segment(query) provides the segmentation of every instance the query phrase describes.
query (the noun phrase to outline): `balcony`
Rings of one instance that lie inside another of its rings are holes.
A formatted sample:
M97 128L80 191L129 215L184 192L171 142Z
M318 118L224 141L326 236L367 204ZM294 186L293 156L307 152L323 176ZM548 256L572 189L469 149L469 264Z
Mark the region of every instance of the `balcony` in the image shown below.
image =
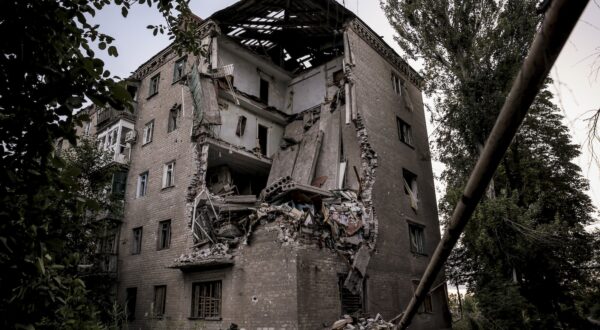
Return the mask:
M119 120L110 126L105 126L105 129L98 133L98 147L103 150L109 153L113 162L120 164L127 165L130 159L131 143L127 138L128 133L133 132L134 124L131 122L124 120Z
M82 276L104 276L112 278L116 278L118 269L118 255L115 253L98 253L87 260L92 262L79 265L79 271Z
M97 122L96 124L98 132L115 121L122 119L125 119L134 122L135 120L135 111L136 107L134 102L134 111L133 113L128 110L118 111L114 109L110 108L104 108L98 111L97 116Z

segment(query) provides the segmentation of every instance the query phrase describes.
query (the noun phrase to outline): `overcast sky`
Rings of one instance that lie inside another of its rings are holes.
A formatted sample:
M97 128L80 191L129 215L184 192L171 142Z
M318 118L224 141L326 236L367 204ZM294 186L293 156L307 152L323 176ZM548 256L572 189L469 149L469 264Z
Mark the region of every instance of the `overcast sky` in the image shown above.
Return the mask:
M592 110L600 108L600 8L596 1L591 1L586 9L552 71L556 104L560 106L566 118L565 123L573 134L574 141L582 146L583 155L575 161L582 169L583 175L589 179L591 186L589 193L597 209L600 209L600 169L598 163L593 162L587 143L587 129L584 118L589 117ZM131 10L128 19L123 19L118 8L111 7L98 13L94 21L101 25L103 32L114 37L119 53L119 58L108 57L105 53L98 53L112 74L122 77L126 77L141 64L169 44L168 39L164 36L153 37L151 31L146 29L146 25L162 23L161 17L156 10L143 5L139 5ZM377 0L337 0L360 17L389 44L401 54L401 50L393 40L394 32L381 9ZM235 0L192 0L190 5L194 13L203 18L210 16L213 12L235 3ZM434 163L434 170L439 173L442 165ZM600 154L600 145L596 144L596 151ZM418 63L411 63L415 68L419 69ZM433 128L429 122L430 133ZM442 190L438 189L438 198Z

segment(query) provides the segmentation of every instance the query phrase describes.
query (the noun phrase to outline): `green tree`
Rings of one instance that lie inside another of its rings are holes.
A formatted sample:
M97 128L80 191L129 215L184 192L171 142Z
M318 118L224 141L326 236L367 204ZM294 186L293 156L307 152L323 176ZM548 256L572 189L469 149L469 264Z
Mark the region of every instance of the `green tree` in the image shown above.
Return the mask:
M0 233L0 325L2 329L24 328L44 328L77 329L98 327L98 313L78 271L82 256L78 244L87 210L98 208L99 202L78 193L79 184L76 179L80 173L54 154L54 142L63 139L73 145L77 144L75 127L88 118L84 115L75 115L87 99L99 106L109 106L121 110L128 109L130 98L122 81L105 70L103 62L94 55L93 47L116 57L119 53L112 44L113 38L100 32L100 28L87 20L108 5L119 6L124 17L134 5L155 6L166 19L165 25L149 26L154 33L165 32L178 41L178 49L198 53L195 22L188 13L187 0L162 1L158 0L44 0L30 1L8 0L0 3L0 33L4 36L0 41L0 166Z
M589 186L572 160L579 155L579 148L572 143L559 111L551 102L552 95L544 88L538 95L523 125L504 158L489 188L487 198L482 201L466 228L460 243L450 261L448 271L451 281L469 284L482 316L495 327L532 329L583 327L590 308L587 300L598 283L587 268L593 257L595 236L586 232L583 227L592 221L593 206L585 191ZM536 0L435 1L431 0L389 0L381 3L390 21L398 33L397 40L410 57L424 60L425 92L433 97L435 103L434 120L437 125L435 144L438 157L447 166L442 176L447 185L446 192L440 204L442 215L448 218L459 199L469 174L492 127L530 45L542 17L536 10Z

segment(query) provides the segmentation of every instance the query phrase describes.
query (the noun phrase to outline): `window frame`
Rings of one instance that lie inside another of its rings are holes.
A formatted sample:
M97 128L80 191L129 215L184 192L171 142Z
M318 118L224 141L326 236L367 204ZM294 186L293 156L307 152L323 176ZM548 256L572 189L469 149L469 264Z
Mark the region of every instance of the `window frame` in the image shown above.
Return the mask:
M185 56L182 57L175 61L173 68L173 82L171 83L175 83L181 80L184 76L185 69L187 57Z
M125 303L127 320L135 320L135 316L137 301L137 287L128 287L130 288L126 288L126 298ZM133 297L133 299L130 298Z
M222 280L212 280L208 281L200 281L192 283L191 307L190 314L190 319L217 320L221 320L222 318L223 289L223 284ZM203 286L207 286L209 285L217 285L217 291L218 297L204 297L205 299L212 300L218 300L217 304L217 315L213 315L207 316L205 310L203 315L200 315L200 306L205 306L205 309L208 304L205 301L202 305L200 302L200 293L197 294L197 288L201 288Z
M419 189L418 176L414 173L406 168L402 168L402 176L404 191L410 200L411 208L416 212L419 207Z
M150 78L148 94L148 98L150 98L159 93L160 77L160 73L157 73L157 74L153 76Z
M408 225L409 243L410 252L414 254L426 256L427 255L425 251L426 246L425 231L425 225L414 222L409 220L407 221ZM413 247L413 237L417 238ZM414 233L418 234L415 237Z
M146 196L148 192L149 176L149 171L144 171L146 172L143 172L138 175L138 179L136 193L136 198L141 198Z
M162 318L164 317L166 313L167 291L167 285L155 285L154 288L154 294L153 305L152 313L155 318ZM158 299L159 295L161 295L161 309L159 314L157 310L159 309L157 297Z
M168 119L167 126L167 133L173 132L179 128L179 124L181 115L181 105L177 104L174 105L174 106L169 109Z
M175 168L176 162L177 161L173 160L169 162L164 164L163 168L162 189L170 188L175 186Z
M152 120L148 121L144 126L143 133L143 137L142 145L146 145L152 142L153 140L154 120L153 118Z
M141 254L142 250L143 234L143 226L139 226L139 227L132 228L132 237L131 254L133 255L137 255ZM139 236L135 234L139 232Z
M409 124L398 116L396 118L397 124L397 128L399 140L408 146L414 149L412 128L410 124Z
M393 90L397 95L402 96L402 90L404 85L404 81L400 76L400 75L393 71L392 72L391 74L392 78L392 86Z
M157 241L157 251L169 249L170 247L172 232L171 220L167 220L161 221L160 220L158 228Z

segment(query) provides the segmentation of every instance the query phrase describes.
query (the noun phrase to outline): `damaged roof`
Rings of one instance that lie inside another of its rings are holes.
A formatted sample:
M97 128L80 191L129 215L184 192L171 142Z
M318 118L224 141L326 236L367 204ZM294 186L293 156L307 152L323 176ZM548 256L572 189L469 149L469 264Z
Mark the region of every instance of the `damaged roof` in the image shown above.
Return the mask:
M274 63L291 72L296 72L317 66L343 54L344 50L343 41L343 32L344 24L357 16L333 0L305 0L301 1L283 0L243 0L214 14L209 18L218 24L223 34L228 36L240 44L258 54L269 57Z

